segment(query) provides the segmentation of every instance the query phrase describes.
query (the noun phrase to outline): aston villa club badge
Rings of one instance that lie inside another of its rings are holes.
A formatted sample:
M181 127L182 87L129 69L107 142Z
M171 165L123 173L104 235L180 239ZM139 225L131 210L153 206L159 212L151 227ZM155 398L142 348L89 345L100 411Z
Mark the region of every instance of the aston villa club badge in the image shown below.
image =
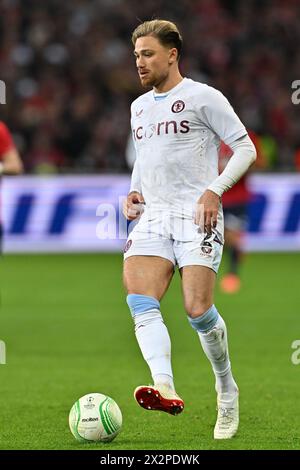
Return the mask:
M172 112L177 113L178 113L184 110L185 106L185 104L182 100L178 100L174 102L171 108Z

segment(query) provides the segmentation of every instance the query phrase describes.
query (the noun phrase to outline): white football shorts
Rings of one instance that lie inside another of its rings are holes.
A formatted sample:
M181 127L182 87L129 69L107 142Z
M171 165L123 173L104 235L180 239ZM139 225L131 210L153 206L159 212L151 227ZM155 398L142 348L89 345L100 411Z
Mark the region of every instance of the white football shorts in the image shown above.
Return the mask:
M181 218L165 214L150 218L144 213L130 234L125 245L124 252L124 259L134 256L158 256L167 259L179 268L192 265L199 265L208 267L217 273L221 261L223 249L223 212L219 211L217 229L210 235L203 233L191 218Z

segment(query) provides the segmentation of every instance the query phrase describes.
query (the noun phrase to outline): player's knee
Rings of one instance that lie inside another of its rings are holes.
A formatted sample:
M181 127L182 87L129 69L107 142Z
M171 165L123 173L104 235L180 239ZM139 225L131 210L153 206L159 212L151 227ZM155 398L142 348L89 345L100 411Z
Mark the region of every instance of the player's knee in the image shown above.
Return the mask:
M203 333L207 332L213 328L217 322L219 318L219 314L215 306L216 305L211 305L204 313L198 316L194 317L189 316L188 318L189 322L193 329L194 329L199 332Z
M132 317L154 310L160 310L160 302L155 298L150 296L137 294L129 294L126 299L128 305L131 312Z
M197 300L192 300L194 299L185 302L185 309L187 314L189 318L197 318L201 316L211 307L212 303L209 299Z

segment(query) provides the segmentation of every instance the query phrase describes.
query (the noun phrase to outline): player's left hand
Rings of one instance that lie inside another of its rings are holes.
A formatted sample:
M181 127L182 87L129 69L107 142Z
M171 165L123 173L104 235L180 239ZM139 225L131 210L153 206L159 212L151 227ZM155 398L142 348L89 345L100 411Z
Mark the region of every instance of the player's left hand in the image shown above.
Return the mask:
M131 221L137 219L142 213L144 209L144 206L145 202L143 197L140 193L136 191L131 191L128 195L126 199L124 199L123 204L123 215L124 215L126 219Z
M216 227L217 223L217 219L219 206L220 202L220 198L217 194L210 190L206 190L197 202L195 214L194 219L195 224L200 226L205 233L212 234L212 229Z

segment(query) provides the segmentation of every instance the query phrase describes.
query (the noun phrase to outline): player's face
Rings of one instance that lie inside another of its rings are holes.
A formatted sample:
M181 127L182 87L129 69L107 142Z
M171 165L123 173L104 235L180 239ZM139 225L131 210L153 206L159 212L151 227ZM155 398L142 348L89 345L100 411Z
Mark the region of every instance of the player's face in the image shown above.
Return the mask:
M170 67L176 60L176 48L168 48L162 45L157 38L150 36L147 36L136 39L134 54L136 58L136 63L141 83L144 87L156 87L163 82L167 80L170 72Z

